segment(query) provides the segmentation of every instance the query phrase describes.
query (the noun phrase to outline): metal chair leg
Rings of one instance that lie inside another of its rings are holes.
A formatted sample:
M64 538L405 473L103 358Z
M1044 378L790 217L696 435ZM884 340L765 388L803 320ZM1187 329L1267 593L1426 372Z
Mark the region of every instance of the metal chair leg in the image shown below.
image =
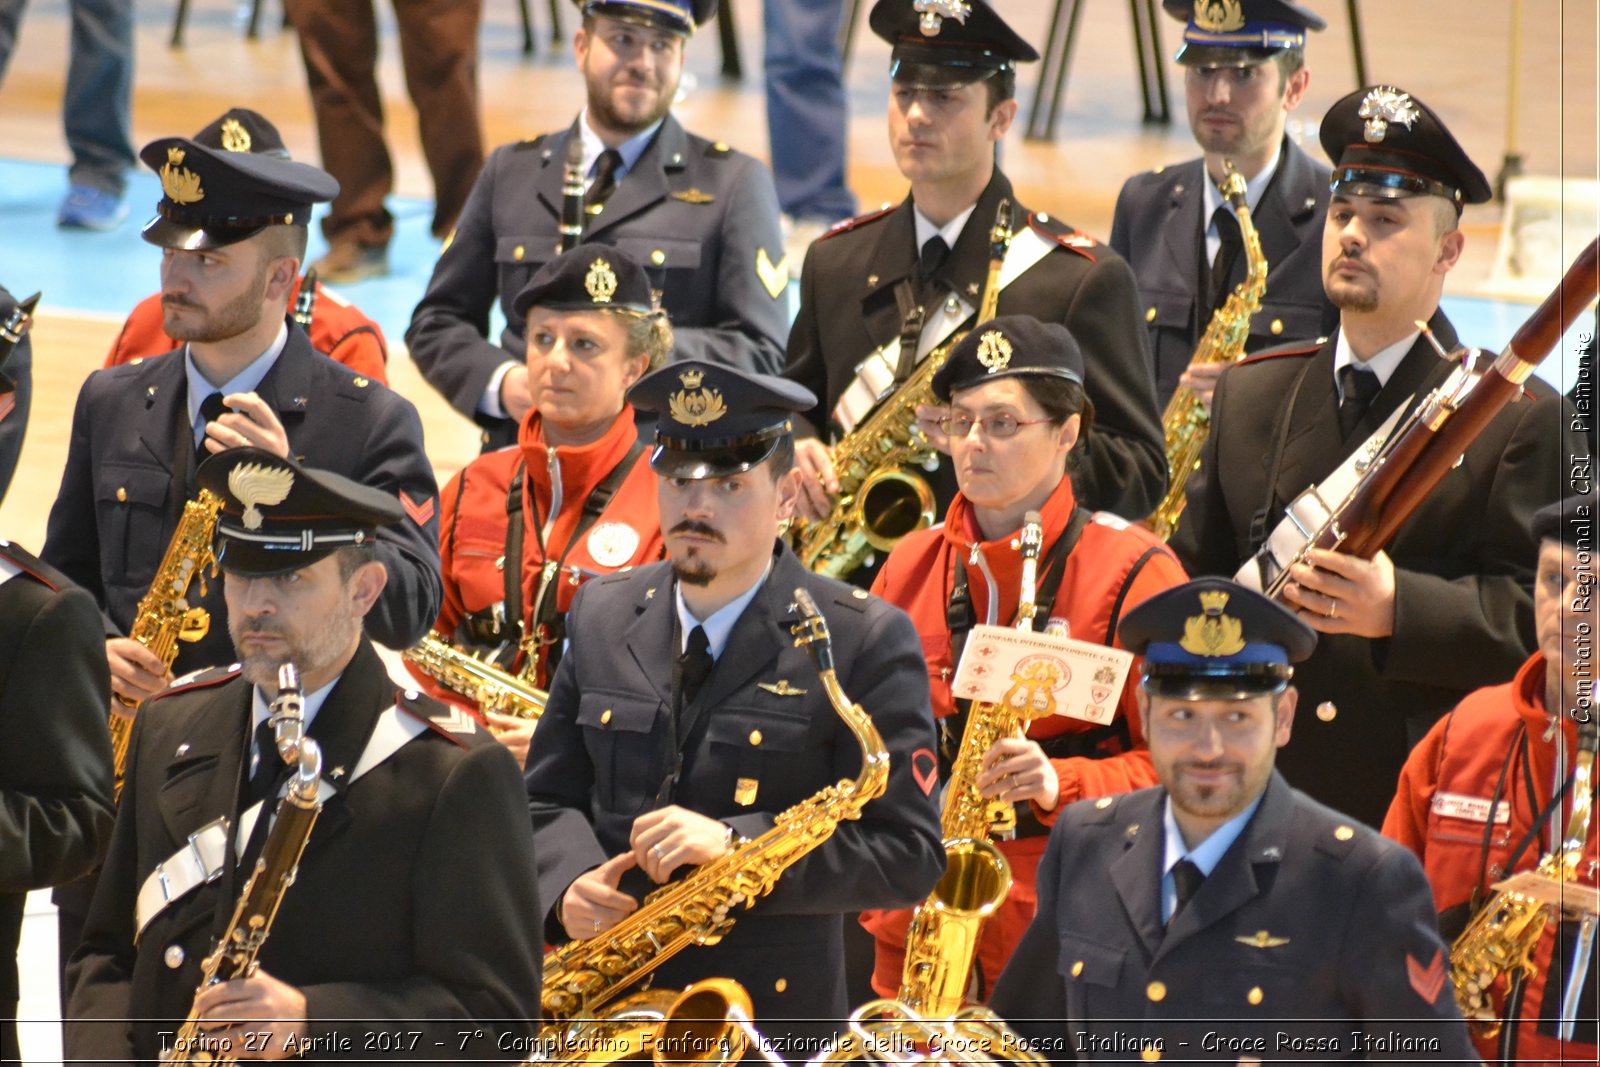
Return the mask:
M563 44L564 36L560 12L561 0L549 0L549 5L551 20L551 45Z
M1171 121L1165 69L1162 63L1163 59L1158 17L1154 0L1144 0L1143 19L1136 0L1130 0L1135 30L1135 43L1138 50L1142 92L1145 108L1143 122L1165 125ZM1156 107L1152 110L1152 89L1154 92Z
M518 0L518 4L521 21L523 40L522 52L524 56L532 56L535 50L534 33L530 9L528 0Z
M1061 47L1051 94L1051 99L1044 139L1053 141L1056 135L1058 115L1065 91L1072 52L1080 22L1083 5L1082 0L1070 0L1072 5L1068 18L1064 41Z
M735 26L732 0L719 0L717 18L722 55L722 77L731 80L742 80L742 65L736 26Z
M175 10L174 22L168 46L173 49L183 48L183 36L189 10L190 0L178 0Z
M1026 140L1044 140L1041 120L1044 113L1047 89L1052 69L1057 57L1056 42L1059 32L1065 0L1057 0L1045 38L1045 46L1041 55L1039 79L1029 114L1025 135Z
M853 52L857 25L859 21L862 0L852 0L849 9L841 26L839 42L842 60L841 67L844 77L848 79L848 70Z
M252 0L251 7L246 28L246 39L255 40L259 39L259 27L262 4L262 0Z
M1363 37L1361 31L1357 0L1347 0L1347 8L1351 31L1351 40L1357 84L1358 89L1363 88L1369 84L1365 57Z

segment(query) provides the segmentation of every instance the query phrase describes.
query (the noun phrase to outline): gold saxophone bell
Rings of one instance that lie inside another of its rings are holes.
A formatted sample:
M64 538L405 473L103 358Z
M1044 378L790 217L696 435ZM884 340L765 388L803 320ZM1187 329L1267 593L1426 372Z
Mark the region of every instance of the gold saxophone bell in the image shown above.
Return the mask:
M848 1031L834 1047L812 1058L806 1067L837 1067L857 1060L907 1067L946 1065L953 1067L997 1067L1003 1063L1025 1067L1047 1067L1048 1061L1033 1052L1024 1039L1008 1027L1002 1019L986 1008L970 1007L943 1018L929 1018L896 1000L874 1000L863 1005L850 1016Z
M650 1059L659 1067L732 1067L753 1047L758 1057L775 1067L785 1067L753 1025L751 999L738 981L713 977L693 984L677 994L670 990L650 990L627 997L599 1017L575 1022L555 1036L541 1036L541 1053L524 1062L532 1067L597 1067L622 1061Z

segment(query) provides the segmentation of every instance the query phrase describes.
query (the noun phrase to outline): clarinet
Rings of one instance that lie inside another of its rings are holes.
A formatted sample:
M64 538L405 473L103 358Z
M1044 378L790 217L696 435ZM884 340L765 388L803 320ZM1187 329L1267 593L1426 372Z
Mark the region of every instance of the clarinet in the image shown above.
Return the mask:
M314 267L307 270L303 276L292 314L294 321L308 331L314 316L314 311L318 296L318 274Z
M560 234L559 252L570 251L581 243L583 235L585 207L585 182L582 164L582 139L574 134L569 139L567 155L564 171L562 210L559 230Z

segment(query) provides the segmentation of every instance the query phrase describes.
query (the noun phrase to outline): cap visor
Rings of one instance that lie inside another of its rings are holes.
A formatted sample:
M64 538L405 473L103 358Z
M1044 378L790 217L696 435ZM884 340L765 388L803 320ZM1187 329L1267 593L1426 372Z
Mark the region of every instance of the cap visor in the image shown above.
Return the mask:
M731 447L701 450L682 449L666 444L657 444L652 453L650 462L653 470L662 477L697 480L722 477L747 471L761 464L774 452L781 437L775 437L769 440Z
M158 214L141 230L141 237L150 244L164 248L195 251L221 248L247 239L262 231L265 226L243 229L207 229L178 223Z
M998 68L966 65L949 65L897 59L892 63L890 73L891 79L896 85L915 90L939 90L959 88L987 79L997 73Z
M1267 61L1284 49L1277 49L1184 43L1174 57L1176 62L1184 66L1210 68L1241 68L1255 66Z
M223 573L234 573L250 577L269 577L291 573L313 564L335 552L339 546L318 547L306 552L297 546L290 548L274 548L221 537L218 542L218 564Z
M1188 700L1241 700L1282 691L1289 684L1287 679L1251 678L1235 676L1173 676L1169 677L1146 677L1144 685L1151 694L1173 699Z

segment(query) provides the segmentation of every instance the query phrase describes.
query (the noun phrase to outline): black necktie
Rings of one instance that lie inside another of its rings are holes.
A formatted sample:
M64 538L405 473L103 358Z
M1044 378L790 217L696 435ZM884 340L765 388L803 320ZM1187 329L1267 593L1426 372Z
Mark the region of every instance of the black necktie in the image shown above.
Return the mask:
M223 402L223 395L218 391L214 391L204 398L200 406L200 412L202 423L202 432L200 440L196 448L196 466L208 459L211 453L206 447L206 436L204 430L205 424L214 421L227 411Z
M255 727L254 736L257 757L255 770L249 778L245 799L246 806L261 800L270 806L272 793L285 772L286 766L279 754L276 743L275 730L269 717Z
M714 661L709 652L709 640L702 626L697 625L690 632L685 650L680 659L680 681L681 705L691 703L714 667Z
M1174 865L1171 872L1176 890L1176 903L1169 924L1175 920L1192 898L1206 877L1195 863L1187 859L1182 859Z
M1214 310L1222 305L1227 297L1229 289L1228 281L1238 254L1243 245L1242 234L1236 217L1226 206L1219 206L1211 217L1220 239L1217 252L1212 261L1210 277L1212 287L1210 307Z
M1374 372L1360 368L1353 364L1347 364L1338 371L1342 397L1338 411L1338 416L1342 439L1348 439L1366 412L1372 400L1381 389L1381 384Z
M921 249L919 260L919 276L924 293L927 294L938 271L942 268L950 253L950 247L943 237L936 234L925 242Z
M595 168L594 175L586 194L586 204L588 208L595 209L601 208L616 188L616 173L623 163L620 152L615 149L607 149L599 155Z

